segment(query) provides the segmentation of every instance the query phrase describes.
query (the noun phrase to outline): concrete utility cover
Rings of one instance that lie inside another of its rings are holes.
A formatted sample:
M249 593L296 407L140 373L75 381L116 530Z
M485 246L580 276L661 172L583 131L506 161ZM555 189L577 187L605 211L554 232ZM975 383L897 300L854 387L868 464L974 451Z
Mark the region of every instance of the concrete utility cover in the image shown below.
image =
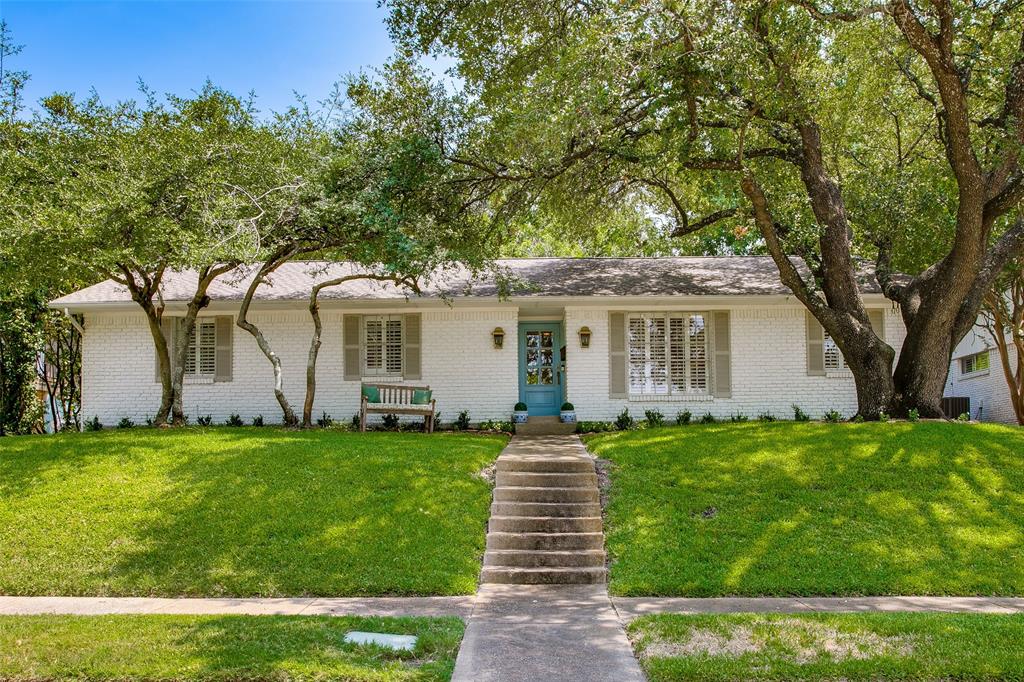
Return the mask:
M396 650L400 650L413 651L416 645L417 637L415 636L353 631L346 634L345 639L346 643L365 644L372 644Z

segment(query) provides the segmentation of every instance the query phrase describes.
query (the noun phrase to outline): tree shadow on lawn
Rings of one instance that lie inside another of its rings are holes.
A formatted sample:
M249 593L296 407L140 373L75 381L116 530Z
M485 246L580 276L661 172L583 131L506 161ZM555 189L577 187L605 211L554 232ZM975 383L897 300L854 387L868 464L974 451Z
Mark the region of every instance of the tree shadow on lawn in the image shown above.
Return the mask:
M793 594L1024 594L1024 431L993 426L934 423L902 424L735 424L654 430L595 439L592 448L615 462L607 541L613 559L612 590L620 594L752 595Z
M226 433L217 436L236 442L222 452L190 455L170 471L174 490L161 502L162 514L134 534L143 541L141 548L122 557L113 571L118 583L148 588L152 593L274 596L285 595L465 594L475 590L490 495L489 485L473 475L501 449L483 442L451 448L422 435L370 434L333 442L319 434L296 433L269 443L262 438Z
M163 431L141 430L72 436L0 462L0 484L16 493L7 499L7 551L0 551L0 592L27 594L298 596L305 595L464 594L475 591L491 494L489 484L476 474L495 459L503 444L501 439L441 434L355 434L254 429L213 428ZM0 521L6 516L0 501Z

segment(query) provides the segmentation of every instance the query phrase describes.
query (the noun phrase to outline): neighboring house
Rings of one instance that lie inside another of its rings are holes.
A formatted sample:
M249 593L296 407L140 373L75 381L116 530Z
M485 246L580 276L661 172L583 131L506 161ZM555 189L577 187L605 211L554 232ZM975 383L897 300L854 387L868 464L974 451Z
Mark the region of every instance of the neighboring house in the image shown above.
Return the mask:
M971 418L983 421L1017 424L998 350L993 339L979 318L979 323L961 341L954 351L945 389L945 397L968 398ZM1009 343L1009 358L1011 367L1016 367L1016 350L1014 344Z
M467 409L472 420L508 419L516 401L527 402L531 415L556 415L564 399L573 403L580 420L611 420L625 408L640 419L647 409L658 409L670 419L682 410L724 418L734 414L791 416L794 403L815 417L833 409L850 416L857 410L853 379L834 343L781 281L769 257L679 258L513 259L499 264L520 281L507 298L499 298L496 284L459 274L424 286L420 297L388 285L359 281L323 291L320 298L324 332L318 365L315 413L345 420L358 411L361 381L391 380L430 385L445 422ZM55 301L50 305L84 315L82 415L111 425L126 415L138 423L157 411L160 395L153 344L144 316L123 287L108 280ZM249 334L234 325L235 316L248 280L232 281L230 277L211 286L212 304L202 312L188 354L184 406L190 416L210 415L220 423L233 413L279 421L271 368ZM312 329L307 300L313 283L352 270L352 265L295 262L284 265L258 293L250 317L263 331L283 362L285 393L299 410L304 396L306 363ZM904 336L903 322L869 276L861 283L872 322L898 352ZM195 272L166 275L162 292L168 329L183 312L195 282Z

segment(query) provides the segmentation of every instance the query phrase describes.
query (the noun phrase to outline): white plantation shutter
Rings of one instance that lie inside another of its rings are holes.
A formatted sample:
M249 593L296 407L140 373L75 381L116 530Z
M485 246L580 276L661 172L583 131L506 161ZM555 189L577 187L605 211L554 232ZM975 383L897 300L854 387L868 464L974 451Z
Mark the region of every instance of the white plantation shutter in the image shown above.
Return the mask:
M402 344L403 360L402 372L404 379L421 379L421 313L403 315L404 324Z
M364 365L363 374L370 376L401 376L403 367L403 315L390 316L364 316L363 321L363 343Z
M219 316L215 318L216 322L215 381L220 382L227 382L232 381L233 361L233 330L234 326L232 316Z
M708 335L706 328L706 316L701 313L646 313L629 315L627 321L627 348L629 393L640 395L663 395L706 394L709 388Z
M715 397L726 398L731 397L731 324L729 311L715 311L711 313L712 335L714 339L713 362L713 372L714 388L713 393Z

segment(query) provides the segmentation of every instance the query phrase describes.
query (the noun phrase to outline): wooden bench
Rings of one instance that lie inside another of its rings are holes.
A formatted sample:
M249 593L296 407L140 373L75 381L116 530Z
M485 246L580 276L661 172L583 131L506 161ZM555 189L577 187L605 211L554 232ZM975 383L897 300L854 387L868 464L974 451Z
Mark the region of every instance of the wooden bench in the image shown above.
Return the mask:
M361 388L360 431L365 433L367 424L367 415L372 413L385 414L393 414L422 415L424 419L424 429L426 433L432 433L434 429L434 418L436 401L432 398L428 404L412 404L415 391L431 391L429 386L414 385L391 383L363 383L360 387L369 387L378 389L380 397L380 402L370 402Z

